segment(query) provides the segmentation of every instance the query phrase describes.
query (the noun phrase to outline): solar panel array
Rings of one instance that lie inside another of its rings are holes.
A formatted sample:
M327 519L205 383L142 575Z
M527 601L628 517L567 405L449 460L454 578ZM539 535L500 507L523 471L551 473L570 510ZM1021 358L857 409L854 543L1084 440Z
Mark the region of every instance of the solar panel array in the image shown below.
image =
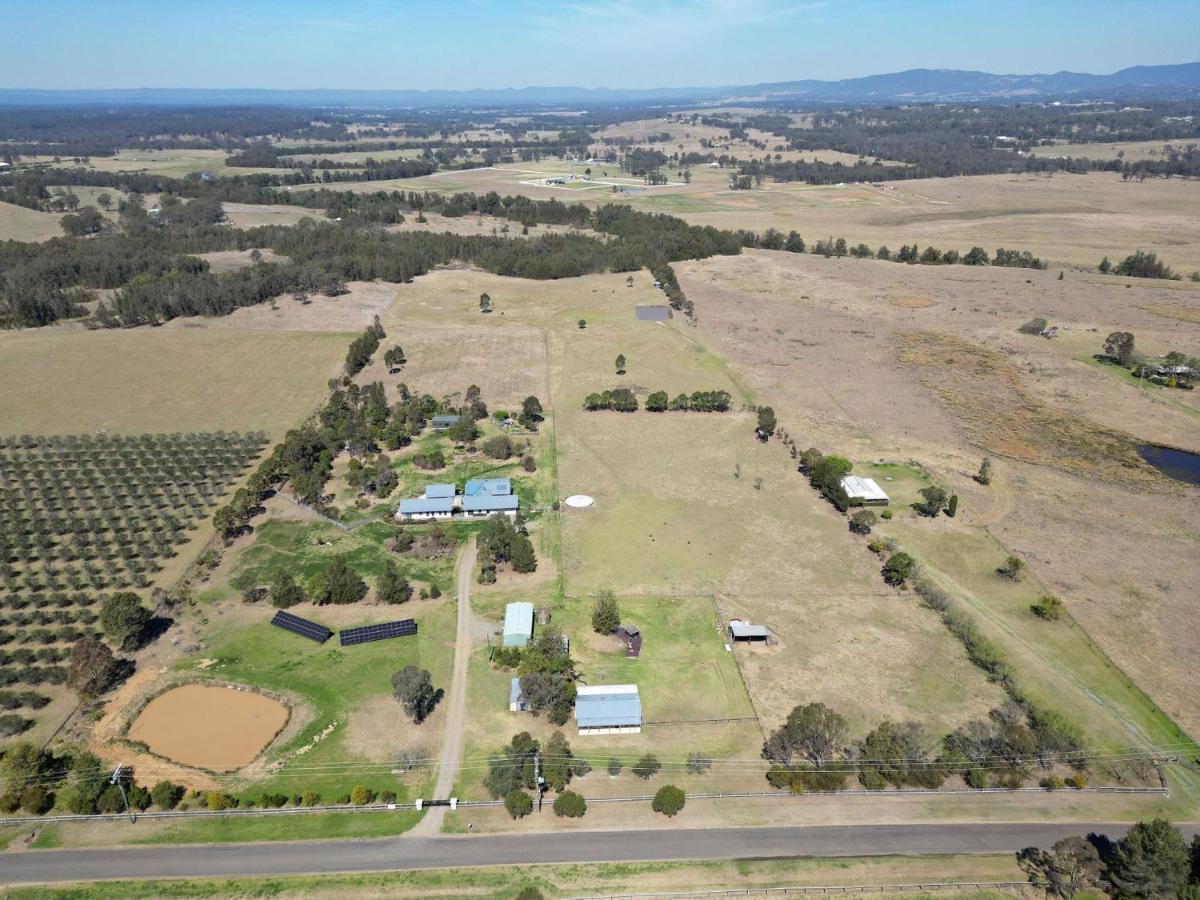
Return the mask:
M323 643L331 637L333 632L329 629L319 624L292 614L280 609L274 614L271 624L303 637L313 640L319 643Z
M339 641L342 646L346 646L384 639L415 635L417 631L417 623L411 619L402 620L341 630L339 634Z

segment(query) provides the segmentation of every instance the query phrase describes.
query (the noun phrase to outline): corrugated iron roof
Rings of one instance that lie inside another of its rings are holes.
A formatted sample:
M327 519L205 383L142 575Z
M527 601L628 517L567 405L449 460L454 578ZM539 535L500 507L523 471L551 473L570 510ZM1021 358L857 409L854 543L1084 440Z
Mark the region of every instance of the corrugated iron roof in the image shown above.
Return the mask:
M609 685L605 686L582 686L577 689L575 712L578 728L622 727L642 724L642 710L637 685Z

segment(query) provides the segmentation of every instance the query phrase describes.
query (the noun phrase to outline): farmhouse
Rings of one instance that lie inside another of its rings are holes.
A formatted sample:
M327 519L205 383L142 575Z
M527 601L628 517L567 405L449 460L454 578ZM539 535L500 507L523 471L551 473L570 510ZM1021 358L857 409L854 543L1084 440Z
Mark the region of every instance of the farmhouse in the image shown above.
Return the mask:
M436 431L444 430L457 424L460 420L462 416L449 414L436 415L431 418L431 426Z
M578 733L583 734L621 734L640 733L642 724L642 709L637 684L619 685L586 685L577 687L575 711Z
M519 507L519 498L512 493L511 479L505 478L494 478L492 479L474 479L466 482L462 502L462 510L466 515L474 517L484 517L497 513L501 513L514 517Z
M455 484L428 484L420 498L401 500L397 513L395 518L408 521L449 518L453 515L456 490Z
M528 602L513 602L506 605L503 635L503 647L523 647L527 645L532 635L533 625L533 604Z
M752 624L738 619L734 619L729 622L728 629L731 641L747 641L751 642L768 641L769 633L765 626Z
M524 712L528 711L528 701L522 690L519 677L513 676L510 684L509 705L510 712Z
M889 497L878 485L873 479L852 475L847 475L841 479L840 485L853 505L888 505Z

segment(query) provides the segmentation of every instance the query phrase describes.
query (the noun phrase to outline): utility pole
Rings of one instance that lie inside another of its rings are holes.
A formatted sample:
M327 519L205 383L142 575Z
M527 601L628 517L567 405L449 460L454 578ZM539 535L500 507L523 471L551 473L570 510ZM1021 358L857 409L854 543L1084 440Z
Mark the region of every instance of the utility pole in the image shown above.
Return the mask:
M123 765L118 765L110 779L110 784L118 787L124 802L131 823L134 823L136 819L130 807L122 778L122 775L125 768Z
M545 778L541 775L540 758L540 750L535 750L535 777L538 793L538 811L540 812L542 808L545 789Z

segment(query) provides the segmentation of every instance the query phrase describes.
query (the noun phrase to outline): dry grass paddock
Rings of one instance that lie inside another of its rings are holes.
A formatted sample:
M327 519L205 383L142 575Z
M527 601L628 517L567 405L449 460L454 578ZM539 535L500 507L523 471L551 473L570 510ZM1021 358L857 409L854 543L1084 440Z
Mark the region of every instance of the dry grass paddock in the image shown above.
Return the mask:
M306 218L325 222L325 211L287 205L272 205L225 202L222 205L227 222L235 227L244 229L268 225L294 225Z
M28 242L39 242L64 235L61 225L62 213L47 213L8 203L0 202L0 240L12 240Z
M7 398L0 413L0 433L63 434L110 430L123 433L261 429L278 436L304 418L324 396L327 378L339 371L349 339L346 333L263 332L182 327L133 329L92 332L57 327L0 334L0 376Z
M348 345L350 333L360 331L370 324L375 316L383 316L397 296L397 285L381 282L348 282L346 293L333 297L315 293L307 295L307 303L300 302L291 295L281 295L271 302L240 308L227 316L215 317L188 317L171 320L163 327L170 329L337 333L346 334ZM230 265L227 258L219 261L220 266ZM236 259L249 258L243 252ZM220 251L224 254L238 251Z
M1145 391L1090 362L1110 330L1131 330L1148 353L1197 346L1200 328L1179 315L1168 319L1142 305L1169 302L1176 312L1200 310L1200 293L1176 282L1124 286L1134 280L1019 270L908 266L875 261L835 260L757 251L738 257L677 264L681 283L697 308L702 332L801 445L840 451L854 459L918 459L961 496L960 526L985 529L1026 560L1036 581L1063 598L1072 614L1104 651L1173 718L1193 734L1200 730L1200 705L1190 685L1200 633L1191 610L1200 567L1192 515L1197 491L1151 474L1128 458L1128 436L1196 448L1195 401L1181 392ZM1018 334L1017 325L1038 314L1068 329L1055 341ZM996 456L998 477L989 490L970 481L987 446ZM1096 449L1088 435L1116 442L1094 478ZM905 347L914 341L931 366L904 364ZM1042 640L1031 614L1019 619L1022 640ZM931 344L903 336L924 332L944 335ZM926 297L930 304L894 303L898 297ZM1006 443L1015 434L1029 445Z

